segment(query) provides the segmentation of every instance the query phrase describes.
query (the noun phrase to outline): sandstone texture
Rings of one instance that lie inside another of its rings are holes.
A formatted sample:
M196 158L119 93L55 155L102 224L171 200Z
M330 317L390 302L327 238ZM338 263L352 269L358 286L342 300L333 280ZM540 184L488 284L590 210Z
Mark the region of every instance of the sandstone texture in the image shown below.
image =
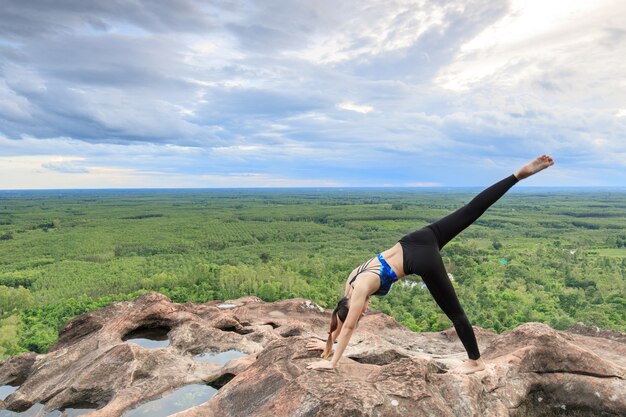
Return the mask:
M308 339L325 337L331 314L305 298L269 303L250 297L220 302L176 304L160 293L149 293L131 302L119 302L102 309L81 315L68 322L60 332L59 339L47 354L26 353L0 362L0 384L20 386L0 404L0 408L21 412L38 403L44 405L44 411L91 407L97 410L84 415L91 417L118 417L128 410L188 384L208 384L220 390L209 401L172 415L179 417L190 417L429 416L469 417L588 416L626 416L626 338L623 334L576 326L569 331L557 331L539 323L528 323L499 335L474 327L487 369L469 376L448 372L467 357L453 329L435 333L414 333L382 313L370 312L362 318L336 371L306 370L307 364L318 359L321 352L304 349ZM166 348L149 349L124 341L129 335L146 330L159 330L167 334L169 344ZM245 357L231 360L224 365L193 360L194 355L209 352L224 352L233 349L246 353Z

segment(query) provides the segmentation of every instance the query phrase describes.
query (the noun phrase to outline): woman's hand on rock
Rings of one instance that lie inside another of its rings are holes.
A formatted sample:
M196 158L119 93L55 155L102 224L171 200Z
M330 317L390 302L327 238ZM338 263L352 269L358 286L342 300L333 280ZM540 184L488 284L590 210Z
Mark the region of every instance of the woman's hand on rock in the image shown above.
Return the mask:
M322 360L314 362L308 364L307 369L314 370L323 370L334 371L334 367L330 361L326 360Z
M324 350L325 346L325 342L321 340L317 339L311 339L307 342L306 349L309 350Z

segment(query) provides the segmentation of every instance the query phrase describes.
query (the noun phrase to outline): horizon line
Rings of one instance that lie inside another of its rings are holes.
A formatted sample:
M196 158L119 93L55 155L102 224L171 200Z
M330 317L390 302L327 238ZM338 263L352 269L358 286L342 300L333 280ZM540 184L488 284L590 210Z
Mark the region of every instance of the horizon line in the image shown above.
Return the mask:
M251 190L256 189L260 190L279 189L380 189L418 189L423 190L449 188L467 188L484 187L484 185L463 185L459 186L443 185L435 186L273 186L261 187L257 186L243 187L141 187L131 187L117 188L113 187L91 188L39 188L7 189L0 189L0 192L17 192L40 191L119 191L142 190L232 190ZM528 185L519 185L509 191L514 191L521 188L530 189L541 189L545 188L556 189L617 189L626 190L626 186L608 185L591 185L587 186L555 185L548 186Z

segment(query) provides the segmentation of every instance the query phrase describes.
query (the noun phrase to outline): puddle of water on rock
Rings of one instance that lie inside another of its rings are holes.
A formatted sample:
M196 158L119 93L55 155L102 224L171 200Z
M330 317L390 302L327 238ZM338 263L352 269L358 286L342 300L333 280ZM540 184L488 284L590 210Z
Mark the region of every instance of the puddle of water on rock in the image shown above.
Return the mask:
M132 331L124 336L123 340L127 342L133 343L148 349L164 348L170 345L168 336L169 328L160 326L152 328L146 327L141 327Z
M0 417L75 417L80 416L94 411L97 409L81 409L67 408L63 411L55 410L42 414L43 412L44 405L40 403L36 403L31 408L26 411L22 412L17 412L6 410L0 410Z
M198 355L194 356L193 359L200 362L211 362L215 363L219 365L223 365L232 359L243 357L247 356L247 354L240 351L234 350L228 350L228 351L217 353L205 353Z
M238 307L238 305L229 303L222 303L217 305L217 307L221 309L229 309L233 308Z
M55 410L46 414L42 417L75 417L87 414L92 412L97 409L81 409L67 408L63 411Z
M88 413L95 411L97 409L81 409L67 408L64 410L66 414L61 414L62 417L75 417L87 414Z
M0 386L0 400L5 400L8 395L9 395L18 389L18 387L16 386L7 385L4 385Z
M150 349L164 348L169 346L169 340L164 341L160 341L143 338L135 338L126 340L126 342L131 343Z
M27 410L23 412L17 412L6 410L0 410L0 417L39 417L44 407L44 405L40 403L37 403Z
M159 399L143 404L136 408L125 412L121 417L165 417L201 404L205 403L217 393L216 389L208 385L196 384L191 384L175 390L169 394Z

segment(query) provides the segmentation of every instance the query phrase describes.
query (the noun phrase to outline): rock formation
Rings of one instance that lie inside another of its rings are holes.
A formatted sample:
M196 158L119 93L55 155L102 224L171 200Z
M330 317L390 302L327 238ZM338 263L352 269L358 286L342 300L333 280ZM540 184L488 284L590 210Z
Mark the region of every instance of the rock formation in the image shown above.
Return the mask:
M476 334L488 369L471 375L459 375L447 371L467 357L453 329L435 333L414 333L383 313L371 312L363 317L336 371L314 371L305 369L308 363L318 359L320 352L305 350L307 338L326 336L330 314L308 300L296 299L267 303L251 296L225 302L175 304L161 294L149 293L131 302L120 302L74 318L61 329L58 341L47 354L26 353L0 362L0 383L20 386L0 404L8 410L23 411L42 403L43 411L90 407L96 410L84 415L91 417L116 417L137 406L188 384L208 384L220 390L206 403L175 413L176 417L202 417L415 416L486 417L525 416L626 416L626 345L623 333L590 331L579 325L570 331L557 331L538 323L528 323L499 335L475 327ZM131 335L146 329L159 330L167 334L169 347L149 350L125 341ZM224 365L193 360L193 355L205 352L224 352L233 349L247 353L246 357L232 360Z

